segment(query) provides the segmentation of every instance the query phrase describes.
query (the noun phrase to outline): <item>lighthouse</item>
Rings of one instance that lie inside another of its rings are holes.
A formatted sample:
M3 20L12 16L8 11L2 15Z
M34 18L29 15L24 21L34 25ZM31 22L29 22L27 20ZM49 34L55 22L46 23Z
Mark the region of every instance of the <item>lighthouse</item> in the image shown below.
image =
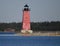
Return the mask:
M26 4L24 7L23 11L22 22L22 28L21 33L32 33L30 22L30 10L28 5Z

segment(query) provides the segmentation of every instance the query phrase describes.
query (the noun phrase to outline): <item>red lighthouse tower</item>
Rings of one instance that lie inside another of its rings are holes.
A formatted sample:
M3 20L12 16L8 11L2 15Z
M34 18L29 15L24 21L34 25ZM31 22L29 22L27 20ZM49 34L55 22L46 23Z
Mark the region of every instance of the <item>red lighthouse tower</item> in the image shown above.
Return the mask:
M23 13L22 24L22 28L21 32L24 33L28 33L26 32L31 33L32 33L32 31L30 25L30 10L28 5L27 4L24 6Z

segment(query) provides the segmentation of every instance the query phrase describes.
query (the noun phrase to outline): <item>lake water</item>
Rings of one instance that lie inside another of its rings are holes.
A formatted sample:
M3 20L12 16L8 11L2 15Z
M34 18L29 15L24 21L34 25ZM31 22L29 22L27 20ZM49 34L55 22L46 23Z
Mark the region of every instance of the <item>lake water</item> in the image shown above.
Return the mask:
M0 46L60 46L60 36L0 36Z

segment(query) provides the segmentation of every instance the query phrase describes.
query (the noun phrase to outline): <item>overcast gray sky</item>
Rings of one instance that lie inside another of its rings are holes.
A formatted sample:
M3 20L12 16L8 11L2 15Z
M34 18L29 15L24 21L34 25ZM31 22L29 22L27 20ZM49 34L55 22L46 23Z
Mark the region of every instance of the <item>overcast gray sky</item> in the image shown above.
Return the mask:
M22 11L23 9L25 4L28 4L31 10L30 13L30 17L32 22L37 22L50 21L60 21L60 0L0 0L0 22L21 22L22 20L22 14L23 16Z

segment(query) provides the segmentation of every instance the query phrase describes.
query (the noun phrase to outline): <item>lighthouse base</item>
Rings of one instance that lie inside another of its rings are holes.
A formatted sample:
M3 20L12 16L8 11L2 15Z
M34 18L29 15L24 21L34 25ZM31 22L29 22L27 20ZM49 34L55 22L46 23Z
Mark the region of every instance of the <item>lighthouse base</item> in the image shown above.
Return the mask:
M31 30L21 30L21 33L26 34L30 34L34 32Z

